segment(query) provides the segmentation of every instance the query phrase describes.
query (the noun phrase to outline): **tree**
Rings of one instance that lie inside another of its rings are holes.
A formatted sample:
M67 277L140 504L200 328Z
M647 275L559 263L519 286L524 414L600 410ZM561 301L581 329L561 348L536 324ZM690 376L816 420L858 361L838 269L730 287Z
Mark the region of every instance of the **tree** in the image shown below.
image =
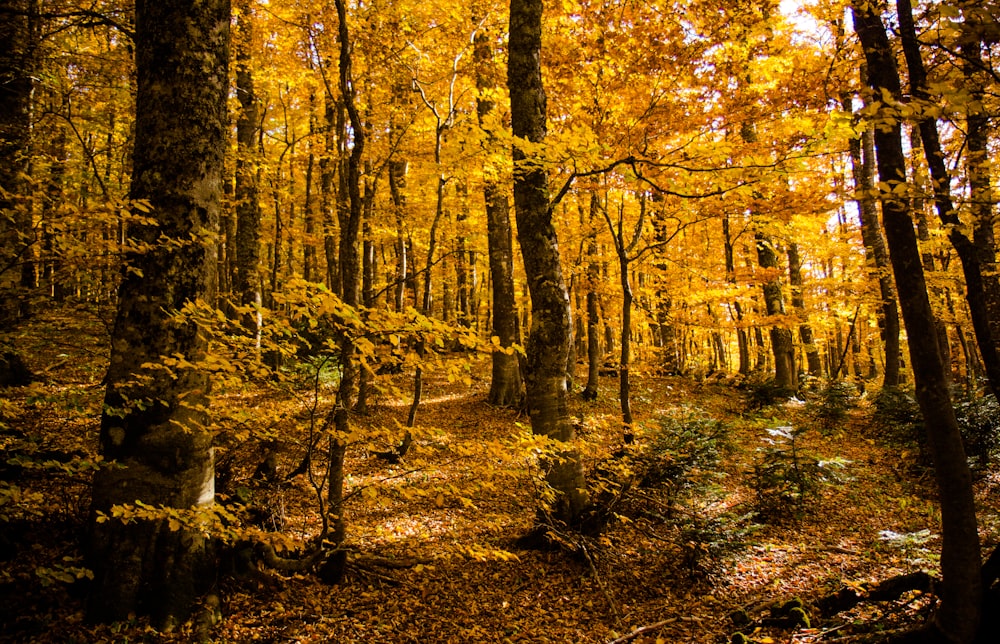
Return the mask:
M520 340L519 334L513 271L513 249L508 197L499 180L498 164L490 160L496 153L498 139L495 101L492 95L496 87L493 52L485 23L476 31L473 50L477 91L476 108L479 125L484 135L483 145L487 160L484 164L483 192L486 210L488 255L492 294L492 335L498 338L501 351L493 351L490 392L488 398L492 405L511 406L518 404L523 396L523 383L517 355L509 349Z
M131 197L138 212L149 210L151 220L129 230L140 249L129 255L120 287L100 439L105 464L94 477L88 561L96 576L89 606L90 617L100 620L125 620L130 613L150 613L159 627L170 627L189 614L193 597L212 577L212 545L195 526L169 524L166 518L117 519L114 515L132 504L185 510L210 507L214 502L214 474L208 374L197 365L207 351L207 340L194 323L177 314L184 306L200 300L212 303L216 295L216 240L228 132L227 113L230 6L228 0L210 0L195 4L173 0L140 1L136 3L136 116Z
M259 271L261 208L259 198L259 173L256 148L259 131L259 101L254 88L252 68L253 22L253 3L248 0L240 0L235 28L236 92L240 107L236 121L237 154L235 179L236 223L236 256L233 289L238 304L250 309L243 317L244 328L259 341L260 334L262 298Z
M526 348L526 401L534 433L555 440L557 454L547 464L546 480L557 494L550 510L556 519L569 522L579 517L589 503L580 458L570 445L575 433L567 411L567 359L572 328L568 294L563 277L556 233L553 223L546 170L533 150L544 140L546 131L546 102L540 67L542 0L510 0L508 87L510 93L512 130L516 139L514 149L514 201L518 235L531 301L531 326Z
M946 165L935 118L931 116L931 97L927 89L927 78L916 34L909 0L897 0L896 4L900 25L901 41L908 71L911 96L920 102L917 121L923 145L924 154L930 173L935 206L941 223L947 228L948 236L961 262L972 323L991 389L996 393L1000 387L1000 349L993 329L1000 314L1000 277L984 269L990 267L988 247L993 240L980 237L972 239L965 233L951 196L951 177ZM982 229L974 225L974 231Z
M33 247L32 219L26 201L27 184L25 180L29 169L32 114L33 69L37 36L37 2L33 0L4 0L0 5L0 322L7 326L22 315L24 304L17 295L18 288L34 286L33 266L30 260Z
M855 26L867 64L872 104L877 108L874 134L883 222L898 293L899 303L907 333L918 401L924 420L933 457L941 507L943 539L941 562L943 582L940 608L933 624L941 641L970 643L975 638L981 610L981 559L972 482L948 388L948 379L937 340L935 321L927 291L919 248L905 193L906 179L899 113L901 91L899 75L885 28L872 3L862 3L855 0L852 5Z

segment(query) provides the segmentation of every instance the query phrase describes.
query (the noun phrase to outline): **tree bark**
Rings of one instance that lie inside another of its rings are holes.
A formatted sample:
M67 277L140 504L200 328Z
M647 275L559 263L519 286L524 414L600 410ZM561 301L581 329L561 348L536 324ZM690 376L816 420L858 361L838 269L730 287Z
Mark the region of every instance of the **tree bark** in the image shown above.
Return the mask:
M991 389L995 393L1000 393L1000 352L992 327L1000 325L1000 290L1000 276L986 272L977 245L964 232L951 198L951 179L940 142L935 119L923 115L917 121L931 178L935 204L940 221L947 228L949 240L958 254L966 284L966 295L974 329ZM926 105L932 101L926 86L926 75L913 22L910 0L896 0L897 10L900 23L901 41L909 73L911 95Z
M562 272L556 232L553 226L546 171L540 162L514 142L514 202L518 234L532 305L531 327L526 349L526 400L534 434L545 435L557 442L559 454L547 464L546 480L556 493L549 510L556 519L572 523L589 504L580 455L573 449L574 429L567 410L567 359L571 337L571 316L568 294ZM508 75L513 135L535 144L544 141L546 130L546 99L542 82L540 62L542 13L542 0L510 0Z
M259 176L257 146L259 114L258 99L254 88L251 57L253 34L252 24L253 18L250 0L239 0L234 36L236 67L236 92L240 107L236 124L237 152L234 195L236 203L236 268L233 283L233 291L240 305L254 308L241 317L244 328L259 342L262 321L260 310L262 303L261 284L259 272L260 256L260 234L261 212L259 192Z
M884 351L884 362L883 387L897 387L900 381L900 325L898 307L890 273L891 268L878 215L878 209L874 194L875 185L874 176L875 168L873 131L868 127L859 139L851 139L850 151L855 198L858 205L859 221L868 269L877 279L881 301L878 317ZM851 110L849 99L844 99L843 104L845 110Z
M948 379L936 338L935 322L928 295L914 227L905 197L891 191L906 181L900 124L893 107L883 102L883 93L897 102L901 95L899 75L885 29L872 4L855 0L852 4L855 28L863 48L868 68L868 83L872 91L871 100L878 101L880 119L875 125L875 141L879 181L888 188L880 192L884 225L910 350L918 402L924 417L935 468L942 514L943 541L941 563L943 582L940 607L935 617L935 625L943 641L964 643L974 641L980 617L981 587L981 559L971 478L948 388Z
M788 390L795 390L797 386L797 374L793 341L791 331L780 324L773 324L770 329L770 334L775 374L775 386ZM767 316L780 316L785 314L784 302L781 290L780 279L775 275L765 281L762 286ZM779 268L776 253L771 239L759 230L755 235L758 263L762 269L774 271Z
M195 301L215 302L217 274L216 244L228 131L226 110L230 7L228 0L209 0L194 4L177 0L137 1L136 8L137 99L131 199L148 202L157 226L132 226L133 239L150 245L148 251L129 254L120 289L100 437L101 453L107 463L94 477L88 564L96 575L89 605L90 617L104 621L123 620L131 613L150 613L158 627L167 628L188 617L195 593L214 578L209 541L195 528L170 529L165 520L97 521L97 512L109 514L114 506L139 502L152 506L185 509L210 506L214 501L213 433L209 430L209 375L196 366L206 353L207 341L193 321L175 318L174 313ZM194 367L176 364L165 370L165 357L181 354Z
M483 188L487 221L487 238L492 296L492 335L498 338L500 347L506 351L493 351L490 392L488 398L491 404L508 407L519 405L523 397L523 381L517 354L508 351L514 344L519 342L516 303L513 276L513 248L508 197L500 183L497 168L488 164L484 169L484 183ZM492 129L491 117L495 111L495 101L490 97L496 86L494 57L490 36L484 27L477 32L474 41L474 60L478 93L476 107L479 126L484 130L484 146L487 153L494 153L498 147L498 136Z
M797 243L790 243L786 252L789 264L789 280L791 287L791 304L802 320L799 326L799 335L806 354L808 373L814 377L822 376L822 365L817 347L814 342L814 336L812 328L808 322L803 291L803 280L801 272L801 259Z
M346 208L338 209L340 227L339 248L339 272L342 301L348 306L357 307L359 303L359 278L361 269L358 244L364 204L361 189L362 162L366 140L366 131L355 102L355 93L353 88L352 53L345 0L335 0L338 17L339 63L339 86L353 135L353 144L342 170L346 170L341 182L346 194ZM327 500L329 510L332 514L330 541L338 552L326 561L321 569L322 578L336 583L342 579L346 560L339 550L346 538L346 520L343 499L347 438L350 432L349 411L353 405L357 380L357 367L355 357L355 341L348 329L339 340L341 367L341 379L336 401L326 420L327 426L333 428L329 443L329 465Z
M587 383L582 393L583 398L587 400L596 400L598 396L599 375L601 359L600 342L600 331L599 296L597 292L597 286L600 280L600 267L597 261L597 236L596 223L597 213L601 206L597 192L592 192L590 197L589 220L590 229L588 233L586 243L589 260L586 274L587 282L586 305L587 316L586 327L588 366L588 374Z
M29 170L31 131L31 117L35 48L35 25L32 17L37 11L37 0L3 0L0 4L0 326L8 327L25 313L26 299L21 297L28 275L32 271L31 258L33 235L30 212L26 202L27 184L25 180Z

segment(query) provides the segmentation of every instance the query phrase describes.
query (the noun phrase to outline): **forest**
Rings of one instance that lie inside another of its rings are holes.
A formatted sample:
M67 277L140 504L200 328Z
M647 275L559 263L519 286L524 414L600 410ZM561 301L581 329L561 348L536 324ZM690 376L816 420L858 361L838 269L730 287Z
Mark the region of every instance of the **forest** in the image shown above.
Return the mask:
M421 0L0 0L0 642L415 642L986 643L1000 641L1000 281L996 238L1000 91L1000 5L979 0Z

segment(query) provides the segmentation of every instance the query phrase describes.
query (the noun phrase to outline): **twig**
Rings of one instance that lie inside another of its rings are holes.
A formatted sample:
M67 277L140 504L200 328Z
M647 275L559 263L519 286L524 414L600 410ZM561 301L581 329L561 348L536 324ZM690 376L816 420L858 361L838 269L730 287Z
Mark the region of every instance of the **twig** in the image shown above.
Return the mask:
M608 644L619 644L630 641L643 634L658 630L666 626L679 621L680 618L675 617L669 619L637 628L631 632L608 642Z

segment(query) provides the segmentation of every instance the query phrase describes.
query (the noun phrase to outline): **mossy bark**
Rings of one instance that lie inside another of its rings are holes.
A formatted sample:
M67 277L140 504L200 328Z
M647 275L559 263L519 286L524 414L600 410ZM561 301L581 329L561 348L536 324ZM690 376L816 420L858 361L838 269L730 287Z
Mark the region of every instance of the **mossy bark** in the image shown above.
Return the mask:
M174 314L187 304L201 300L213 303L216 296L218 222L228 130L226 109L230 6L228 0L210 0L194 4L175 0L139 1L136 6L137 99L131 199L145 203L155 224L133 226L128 234L141 249L128 255L119 296L100 437L101 453L107 463L94 478L88 557L96 578L88 609L91 618L106 621L123 620L131 613L149 613L161 629L186 619L199 586L213 579L211 546L198 530L171 529L165 520L96 521L97 512L109 514L114 506L139 502L155 507L189 509L214 503L214 468L208 404L209 377L195 366L207 351L207 342L195 324ZM187 362L167 367L162 358L181 354Z
M549 509L555 518L568 522L577 519L589 503L580 457L571 444L575 434L567 409L568 385L567 364L572 328L568 293L561 268L557 235L552 221L547 174L539 159L514 144L514 202L518 234L531 300L531 327L526 349L526 398L533 432L556 441L559 456L548 461L546 478L556 495ZM536 144L544 141L546 129L546 99L542 83L540 63L542 0L512 0L510 4L508 79L513 135Z

